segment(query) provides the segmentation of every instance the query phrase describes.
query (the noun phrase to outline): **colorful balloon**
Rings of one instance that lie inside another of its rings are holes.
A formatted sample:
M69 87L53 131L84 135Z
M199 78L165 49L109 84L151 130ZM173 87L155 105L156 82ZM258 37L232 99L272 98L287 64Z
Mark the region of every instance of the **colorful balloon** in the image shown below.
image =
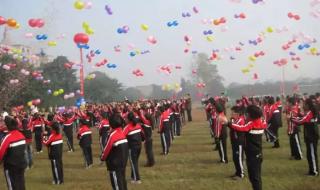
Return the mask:
M76 34L75 34L73 39L76 44L87 44L89 42L89 38L87 34L82 33L78 33Z
M8 26L13 28L16 27L17 23L17 21L15 19L9 18L6 23L7 23Z
M0 25L2 25L6 24L7 21L6 20L4 17L0 16Z
M141 24L141 28L143 31L147 31L149 28L149 26L145 24Z
M78 0L76 2L75 0L74 7L74 8L78 10L82 10L85 6L86 5L82 2Z

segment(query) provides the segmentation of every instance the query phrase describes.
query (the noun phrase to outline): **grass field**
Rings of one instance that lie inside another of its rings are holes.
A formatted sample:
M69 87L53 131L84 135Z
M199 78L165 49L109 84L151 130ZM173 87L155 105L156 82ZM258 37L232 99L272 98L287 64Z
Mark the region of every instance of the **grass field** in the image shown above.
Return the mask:
M160 156L161 148L159 135L154 132L154 150L156 161L156 165L152 168L144 168L145 156L143 149L140 159L140 171L143 184L137 185L128 184L128 188L135 190L168 190L176 189L193 190L198 189L209 190L245 190L252 189L247 177L241 181L233 181L228 177L234 173L230 143L228 145L228 152L229 164L218 164L219 159L218 152L214 151L211 138L209 134L209 129L203 111L199 109L193 109L194 121L185 126L181 137L175 139L168 156ZM97 138L97 133L95 133L95 139L93 147L94 157L94 167L86 170L83 165L83 159L80 148L76 145L76 152L72 153L64 152L63 158L64 166L65 183L61 186L57 186L51 185L52 177L50 163L47 157L46 151L39 155L34 155L34 167L30 170L26 171L26 185L28 190L49 190L53 189L68 190L102 190L111 189L109 178L105 165L99 165L99 158L100 153ZM263 190L320 190L320 177L306 177L307 167L307 162L305 158L300 161L289 160L289 153L288 138L286 134L286 126L280 129L281 136L280 138L281 148L277 149L272 149L270 144L265 143L263 151L264 153L263 170L262 174L263 178ZM0 172L0 190L6 189L5 180L2 169ZM127 175L127 180L129 181L130 169L128 166ZM304 143L302 143L303 151L305 153Z

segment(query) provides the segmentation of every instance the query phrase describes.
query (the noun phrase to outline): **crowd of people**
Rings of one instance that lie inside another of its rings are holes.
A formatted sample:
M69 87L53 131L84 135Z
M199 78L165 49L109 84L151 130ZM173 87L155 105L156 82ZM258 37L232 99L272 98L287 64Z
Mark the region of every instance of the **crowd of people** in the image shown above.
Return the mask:
M114 190L123 190L127 189L125 170L128 160L131 167L131 183L136 184L141 184L141 177L139 171L139 159L143 143L144 143L147 161L145 167L152 167L155 163L155 158L153 150L153 134L154 130L160 134L163 155L168 155L172 143L175 137L181 135L182 126L188 121L192 121L191 114L191 98L188 96L177 100L144 100L132 102L126 100L122 102L117 102L105 104L93 104L87 103L79 108L75 107L66 108L65 110L58 109L48 112L39 112L36 108L29 112L22 109L11 109L10 111L4 110L0 119L0 161L3 162L5 178L6 178L8 189L21 190L25 189L24 173L26 169L32 169L34 161L33 154L42 154L44 146L47 147L48 155L51 164L53 179L52 184L59 185L64 183L63 160L63 146L64 142L62 132L62 130L67 142L67 151L71 153L75 151L73 138L75 132L85 160L84 166L88 169L92 167L93 163L92 148L94 134L98 134L101 153L100 161L106 163L110 176L111 183ZM98 133L93 133L94 128L97 128ZM35 151L33 151L33 140L35 143Z
M231 108L231 115L229 120L226 115L226 107L228 99L224 97L212 97L208 98L204 101L207 118L209 125L212 139L215 146L215 150L218 150L221 163L228 163L227 150L228 127L232 150L232 156L235 169L235 174L230 177L236 180L243 179L245 175L243 166L244 152L246 157L246 162L249 179L254 190L262 190L261 169L263 158L262 148L263 138L265 136L267 142L273 143L272 148L280 148L280 140L278 132L279 128L282 127L282 115L285 115L288 128L287 133L289 137L290 151L290 159L301 160L303 157L301 148L300 135L301 128L303 128L304 141L306 145L306 154L309 167L307 174L309 176L318 176L319 174L317 147L319 137L320 95L318 92L317 94L308 96L297 96L299 95L287 96L282 102L280 97L265 96L263 97L250 97L252 98L243 97L235 101L235 103Z

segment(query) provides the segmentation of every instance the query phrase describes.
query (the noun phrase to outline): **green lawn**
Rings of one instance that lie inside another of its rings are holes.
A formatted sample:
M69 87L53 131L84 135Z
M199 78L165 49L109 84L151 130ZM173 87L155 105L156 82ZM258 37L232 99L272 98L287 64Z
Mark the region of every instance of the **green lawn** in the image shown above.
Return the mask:
M234 173L230 143L228 145L228 150L229 164L220 164L216 162L219 160L218 152L214 151L211 138L209 134L209 129L202 110L194 110L194 121L183 128L182 137L176 138L172 146L168 156L160 156L161 148L159 134L154 134L154 149L156 161L156 165L152 168L144 168L145 156L143 149L140 161L140 171L142 180L142 184L138 185L132 185L128 183L128 189L148 190L183 189L230 190L243 190L252 189L247 177L241 181L234 181L227 177ZM61 186L57 186L51 185L52 177L50 165L46 152L34 156L35 161L34 166L31 170L26 171L26 185L29 190L42 190L59 189L64 190L76 189L94 190L111 189L109 178L105 165L99 165L99 154L100 156L96 130L95 133L95 141L93 146L94 158L94 166L90 169L85 169L83 165L83 158L79 146L76 144L76 153L70 153L64 152L64 167L65 183ZM289 160L289 152L288 139L285 126L280 131L281 135L280 139L281 149L271 149L271 144L264 143L263 179L263 189L268 190L320 190L320 177L307 177L304 175L307 171L307 162L305 158L301 161L297 161ZM5 180L2 169L0 172L0 190L6 189ZM128 181L130 172L128 167L127 178ZM302 143L303 151L305 153L304 143Z

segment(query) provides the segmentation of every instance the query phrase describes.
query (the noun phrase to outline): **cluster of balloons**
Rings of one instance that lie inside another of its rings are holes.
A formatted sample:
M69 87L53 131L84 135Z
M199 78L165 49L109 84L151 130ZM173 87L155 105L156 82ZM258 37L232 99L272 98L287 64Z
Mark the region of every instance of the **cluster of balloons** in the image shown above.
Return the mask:
M73 67L74 63L72 62L67 62L69 63L65 63L64 66L66 69L71 69Z
M84 98L82 96L80 99L79 97L76 101L76 105L78 108L86 104L86 102Z
M36 106L40 104L41 102L41 100L39 99L36 99L32 100L28 102L27 103L27 104L29 107L34 106Z
M35 28L40 28L44 26L45 24L44 20L42 19L35 19L31 18L33 19L29 19L28 23L30 27Z
M79 0L78 0L74 2L74 8L78 10L81 10L85 8L86 9L91 9L92 7L92 2L88 1L89 2L83 2Z
M24 69L21 69L20 71L23 75L27 76L30 75L30 72Z
M196 86L198 88L205 88L206 86L206 84L204 83L197 83Z
M13 18L5 19L4 17L0 16L0 25L8 24L6 25L12 28L16 28L16 29L20 28L20 24L14 19Z
M96 74L92 73L93 74L89 74L86 78L88 80L92 80L96 78Z
M39 40L47 40L48 36L45 34L38 34L37 36L36 34L36 39Z
M246 14L244 13L239 13L241 14L236 14L235 13L234 18L239 19L237 18L241 19L245 19L246 18Z
M286 58L282 58L282 59L277 60L272 63L280 67L285 65L289 62L288 61Z
M89 36L86 34L82 33L78 33L76 34L75 34L73 39L76 44L82 44L80 45L87 44L89 41Z
M187 17L191 17L191 14L188 12L184 12L182 13L182 17L185 17L183 18Z
M319 53L317 49L318 48L312 47L314 48L310 48L310 53L313 55L318 55Z
M116 45L115 47L114 45L114 51L117 52L121 52L121 48L120 45Z
M143 77L144 75L144 73L139 69L135 69L137 70L133 70L132 73L134 75L137 77Z
M70 98L71 98L75 97L75 93L73 92L72 92L68 94L65 94L63 98L66 100Z
M291 12L289 12L288 15L289 18L292 19L296 20L300 20L300 16L297 14L295 14Z
M58 44L57 43L56 41L49 41L48 44L48 46L53 47L54 47Z
M106 67L112 69L113 67L113 69L117 68L117 65L115 64L109 63L105 66L108 66Z
M105 8L106 11L108 15L112 15L113 13L113 12L110 6L106 5Z
M43 80L43 77L41 72L39 71L33 71L32 73L32 77L36 79L37 80Z
M12 79L8 82L11 84L18 84L19 82L19 80L17 79Z
M262 0L252 0L253 5L254 4L263 3L265 2Z
M87 59L89 63L91 63L93 58L96 56L94 55L100 55L101 53L102 52L98 49L96 50L91 50L86 56Z
M307 49L310 48L310 44L306 43L304 44L300 44L298 47L299 50Z
M59 89L53 92L53 96L58 96L64 94L64 90L63 89Z
M202 34L207 35L212 35L213 34L212 30L206 30L202 32L204 33Z
M291 59L293 61L300 61L302 59L298 56L292 56Z
M293 39L289 41L281 47L283 48L281 49L285 50L290 49L293 44L297 42L297 40L295 39Z
M262 37L258 37L257 39L253 40L249 40L248 43L255 46L259 44L263 41Z
M100 67L105 65L105 63L106 65L108 61L106 60L108 59L104 59L94 65L97 67Z
M213 20L213 24L216 25L225 24L226 22L226 18L225 17L221 17L221 18Z
M11 64L6 64L2 66L2 68L8 71L16 67L16 64L15 64L9 63Z
M83 22L82 25L83 30L84 28L85 33L89 35L93 35L94 33L94 31L90 26L88 22Z
M124 34L128 33L129 29L129 26L126 25L117 29L117 33L122 34Z
M174 27L179 25L178 21L176 19L175 21L171 21L167 23L167 26L170 27Z
M140 26L143 31L148 31L149 27L147 24L141 24L141 26Z
M166 66L162 66L158 69L161 73L162 72L166 74L171 74L172 73L172 69L170 65L164 65Z
M152 44L156 44L157 42L156 38L153 36L149 36L147 39L148 42Z
M182 91L181 85L179 83L175 83L173 84L165 84L162 86L162 90L165 91L175 91L177 93L181 91Z
M199 12L198 8L194 6L193 8L193 12L196 14L200 13Z

